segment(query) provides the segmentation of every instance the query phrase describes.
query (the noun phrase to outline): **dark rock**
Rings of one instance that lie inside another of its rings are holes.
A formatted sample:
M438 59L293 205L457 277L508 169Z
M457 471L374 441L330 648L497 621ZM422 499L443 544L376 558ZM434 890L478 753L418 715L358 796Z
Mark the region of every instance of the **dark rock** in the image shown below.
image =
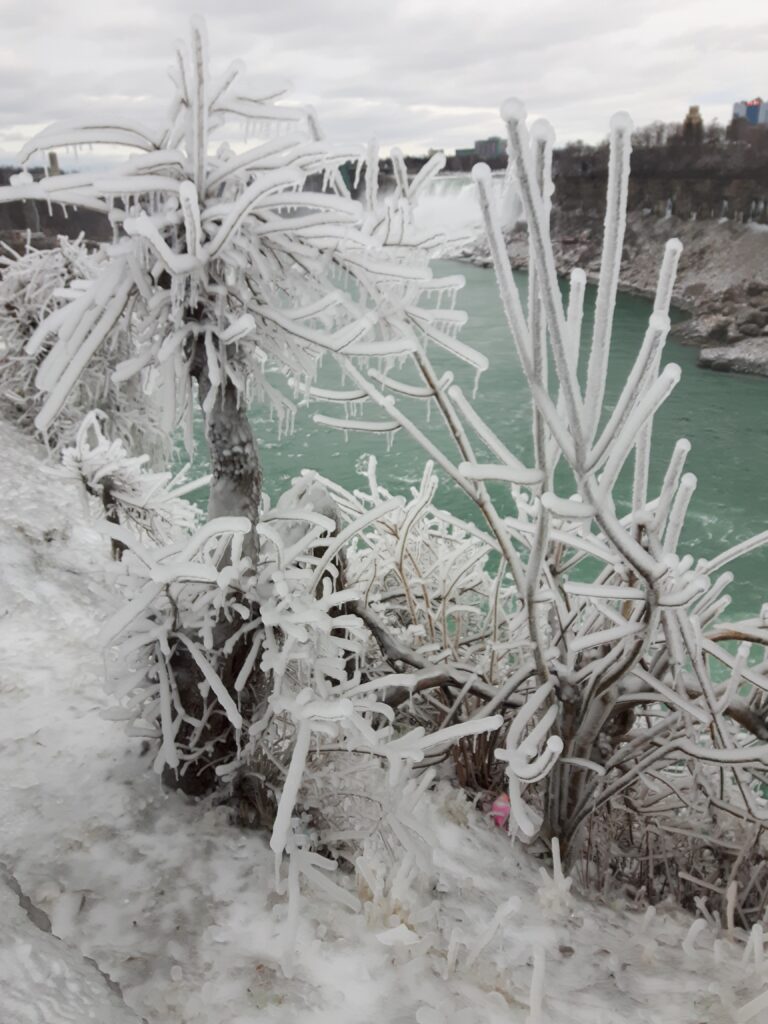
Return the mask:
M741 322L742 324L746 323L755 325L759 328L765 327L768 323L768 312L757 309L753 309L747 314ZM763 333L761 331L757 333Z
M674 324L673 333L679 340L690 343L699 344L715 342L724 343L728 341L728 333L731 326L731 321L728 317L716 314L705 314Z

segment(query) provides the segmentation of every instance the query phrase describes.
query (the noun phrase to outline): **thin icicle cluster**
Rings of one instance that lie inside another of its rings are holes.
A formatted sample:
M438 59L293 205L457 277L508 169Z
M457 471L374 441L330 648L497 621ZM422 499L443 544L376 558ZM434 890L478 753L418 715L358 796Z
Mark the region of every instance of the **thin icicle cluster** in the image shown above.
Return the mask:
M6 247L0 258L0 406L23 430L32 431L43 401L43 395L38 386L53 339L39 328L71 300L77 290L99 275L104 265L104 255L89 248L82 238L72 239L61 236L54 247L39 250L28 244L23 254ZM160 433L157 408L133 382L120 386L110 379L114 365L130 355L131 343L127 330L113 332L106 348L96 354L70 392L57 420L55 431L48 434L49 444L56 449L72 443L83 416L97 407L108 413L111 436L125 440L134 450L150 452L154 456L167 455L167 443Z
M202 516L199 509L183 496L208 485L208 477L189 482L187 468L174 475L169 472L154 472L148 469L148 455L131 456L123 440L111 440L104 432L105 414L94 410L85 417L76 434L73 446L62 450L62 465L65 472L83 485L87 494L96 499L111 522L111 538L122 546L135 537L142 541L158 545L170 544L194 530Z
M126 546L115 583L125 594L125 603L104 623L99 638L108 649L110 690L121 706L109 714L114 718L126 720L131 734L159 740L155 771L194 771L203 749L215 755L221 739L231 729L242 733L245 712L256 698L248 672L233 696L222 683L221 668L236 641L223 648L214 639L222 621L236 623L235 639L255 629L249 618L256 578L249 558L242 557L243 536L250 530L249 520L234 517L213 520L191 534L179 534L175 543L156 545L141 542L133 532L107 522L103 531ZM177 684L182 674L191 672L199 678L199 703L193 710L183 705Z
M733 558L768 540L768 532L706 561L680 550L683 526L696 481L685 469L688 441L676 445L658 494L648 487L653 419L679 379L679 366L661 364L680 243L669 241L663 255L653 312L618 401L608 406L605 391L624 233L632 122L622 113L611 121L609 176L604 241L592 337L583 344L584 272L572 272L567 302L561 297L549 232L552 130L540 122L528 133L523 105L511 100L503 106L515 184L528 226L530 251L527 303L511 270L489 171L481 164L474 173L511 342L531 392L534 465L526 466L507 448L501 427L483 421L462 389L434 370L429 347L448 332L447 321L431 332L408 307L403 287L396 321L414 328L411 356L421 379L418 385L341 357L345 377L356 389L343 398L376 407L383 418L374 422L362 407L359 420L316 416L318 422L347 429L405 430L477 507L485 527L474 532L501 558L497 581L481 590L486 608L499 608L494 657L475 658L458 708L449 699L443 709L453 719L472 713L471 692L487 687L523 704L512 751L498 751L507 762L513 818L522 833L532 835L542 820L549 835L559 836L569 862L597 857L589 836L606 808L614 828L622 816L653 830L683 829L693 844L716 823L713 840L723 856L699 875L702 895L723 894L733 859L728 852L744 837L744 820L759 828L766 822L763 774L768 763L767 664L753 665L749 646L768 643L768 627L761 617L732 627L717 626L732 576L722 570ZM447 430L445 445L428 438L401 401L407 397L438 407ZM403 634L422 628L425 610L400 598L397 607ZM502 514L487 485L507 483L516 508L514 515ZM469 616L451 645L474 656L475 621ZM625 468L634 475L629 513L620 512L617 483ZM424 671L447 665L444 639L427 652ZM482 359L458 341L450 349L483 370ZM424 574L414 564L407 589L417 593ZM749 894L762 908L768 878ZM736 655L721 643L729 638L744 641ZM521 800L524 789L539 809L534 816ZM723 682L714 665L725 666L730 677Z

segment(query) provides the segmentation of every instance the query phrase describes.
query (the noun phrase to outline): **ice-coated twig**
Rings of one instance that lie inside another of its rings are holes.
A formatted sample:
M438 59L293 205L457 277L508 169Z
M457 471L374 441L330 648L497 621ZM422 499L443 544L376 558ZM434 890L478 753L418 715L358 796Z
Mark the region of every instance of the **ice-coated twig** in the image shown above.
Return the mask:
M594 435L603 400L614 309L619 282L620 266L625 228L630 164L632 121L626 113L622 112L611 117L609 141L609 160L603 245L600 267L592 343L587 372L587 383L585 393L585 436L588 443Z

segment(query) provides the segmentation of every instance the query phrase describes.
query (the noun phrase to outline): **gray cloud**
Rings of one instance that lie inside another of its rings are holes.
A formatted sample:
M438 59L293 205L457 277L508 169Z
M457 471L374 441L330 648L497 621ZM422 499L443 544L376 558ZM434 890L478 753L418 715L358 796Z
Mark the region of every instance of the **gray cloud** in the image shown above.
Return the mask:
M560 138L601 139L612 111L627 108L638 122L680 119L690 103L701 103L705 117L728 118L732 101L767 89L764 55L768 37L768 19L759 0L725 7L715 0L582 0L492 0L470 5L464 0L320 0L200 0L195 7L207 18L213 66L220 69L237 56L256 74L293 79L296 99L317 105L329 138L344 144L362 143L374 133L386 147L397 143L409 149L461 145L499 130L498 102L508 95L522 96L532 113L552 119ZM106 113L156 121L165 109L171 92L165 69L173 62L174 42L185 34L190 5L183 1L70 0L66 5L53 0L3 0L0 55L0 149L9 153L34 127L55 119Z

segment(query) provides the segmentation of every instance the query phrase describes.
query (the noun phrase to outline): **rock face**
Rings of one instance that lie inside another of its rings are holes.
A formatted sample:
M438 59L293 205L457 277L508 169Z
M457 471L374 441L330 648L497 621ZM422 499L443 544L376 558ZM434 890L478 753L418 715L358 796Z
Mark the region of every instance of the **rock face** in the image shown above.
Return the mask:
M650 296L654 293L665 241L678 237L683 244L673 302L691 316L673 326L673 333L681 342L718 347L716 356L701 358L700 365L762 375L759 366L768 361L768 226L721 220L691 220L670 216L658 217L648 212L634 210L628 215L621 269L621 289ZM553 209L552 234L558 272L566 276L575 267L581 267L593 281L599 269L602 240L602 210ZM528 244L525 224L519 224L506 235L512 267L526 270L528 263ZM491 265L485 240L479 240L461 254L479 267Z

